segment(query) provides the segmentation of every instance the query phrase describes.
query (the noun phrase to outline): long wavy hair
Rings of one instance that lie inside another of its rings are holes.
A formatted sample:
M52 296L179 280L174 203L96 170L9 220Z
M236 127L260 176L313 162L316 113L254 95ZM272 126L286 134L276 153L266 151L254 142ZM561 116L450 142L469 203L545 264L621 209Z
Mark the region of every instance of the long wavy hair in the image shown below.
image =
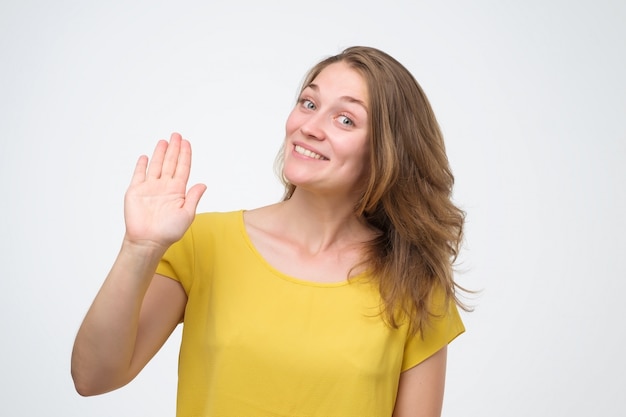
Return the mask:
M442 133L428 99L419 84L407 69L390 55L375 48L356 46L321 61L310 70L303 81L302 89L311 83L323 69L334 63L343 62L360 73L367 83L369 94L369 173L363 193L353 210L381 233L368 244L363 264L377 282L383 305L383 311L386 322L396 329L408 317L411 334L422 332L434 314L432 302L433 292L438 288L442 289L447 303L452 301L465 310L470 309L459 300L458 290L465 290L454 281L453 268L462 242L465 213L452 202L453 176L447 157ZM291 198L296 187L282 176L282 159L279 154L276 167L285 186L284 200Z

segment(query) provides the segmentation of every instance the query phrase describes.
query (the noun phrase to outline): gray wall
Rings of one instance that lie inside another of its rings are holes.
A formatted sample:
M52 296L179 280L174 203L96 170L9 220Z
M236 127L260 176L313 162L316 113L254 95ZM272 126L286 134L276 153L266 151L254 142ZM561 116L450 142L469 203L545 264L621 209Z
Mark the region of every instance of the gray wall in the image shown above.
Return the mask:
M179 329L137 379L121 390L94 398L81 398L74 392L69 372L70 351L77 327L117 253L123 232L122 199L138 155L151 152L156 141L177 130L191 140L195 154L192 182L204 181L209 188L200 205L201 211L249 208L277 201L282 191L271 167L283 136L283 126L305 71L321 58L354 44L372 45L393 54L413 72L431 100L446 137L449 155L457 180L455 199L468 213L466 242L459 267L460 284L484 291L472 301L477 311L463 315L468 331L451 344L444 416L502 416L625 415L626 366L620 343L626 334L621 305L624 289L626 154L626 4L622 1L388 1L298 2L116 1L4 1L0 6L0 251L4 275L0 281L0 382L2 386L0 416L170 416L174 415Z

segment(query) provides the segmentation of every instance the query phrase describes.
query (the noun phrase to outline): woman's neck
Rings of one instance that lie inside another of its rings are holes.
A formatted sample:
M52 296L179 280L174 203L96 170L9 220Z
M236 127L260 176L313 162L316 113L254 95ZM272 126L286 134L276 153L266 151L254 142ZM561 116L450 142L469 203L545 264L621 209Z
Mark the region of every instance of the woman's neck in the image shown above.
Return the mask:
M303 190L296 190L290 199L273 206L274 231L293 241L311 254L319 253L329 250L343 249L347 246L360 245L374 236L371 227L354 213L354 202L338 198L326 198L311 194Z

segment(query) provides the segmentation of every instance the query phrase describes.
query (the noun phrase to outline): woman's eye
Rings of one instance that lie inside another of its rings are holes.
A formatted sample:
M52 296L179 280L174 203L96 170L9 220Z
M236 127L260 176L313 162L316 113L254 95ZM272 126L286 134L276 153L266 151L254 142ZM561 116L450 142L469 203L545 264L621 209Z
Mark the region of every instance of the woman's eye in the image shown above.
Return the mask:
M354 123L351 119L346 116L342 115L341 115L336 119L338 120L340 124L347 126L353 126L354 124Z
M306 99L302 99L301 102L303 107L310 110L314 110L316 107L314 103L310 100Z

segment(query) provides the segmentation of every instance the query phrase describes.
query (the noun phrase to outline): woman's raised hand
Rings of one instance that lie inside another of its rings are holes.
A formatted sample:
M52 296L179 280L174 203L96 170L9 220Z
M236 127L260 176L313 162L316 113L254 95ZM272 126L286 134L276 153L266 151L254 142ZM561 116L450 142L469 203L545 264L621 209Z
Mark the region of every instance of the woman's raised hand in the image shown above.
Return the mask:
M187 186L191 165L191 144L177 133L172 133L169 143L163 139L158 142L150 161L144 154L139 158L129 187L125 195L124 210L126 229L125 241L132 244L164 249L180 239L193 221L198 203L206 188L205 184L196 184L187 191Z

